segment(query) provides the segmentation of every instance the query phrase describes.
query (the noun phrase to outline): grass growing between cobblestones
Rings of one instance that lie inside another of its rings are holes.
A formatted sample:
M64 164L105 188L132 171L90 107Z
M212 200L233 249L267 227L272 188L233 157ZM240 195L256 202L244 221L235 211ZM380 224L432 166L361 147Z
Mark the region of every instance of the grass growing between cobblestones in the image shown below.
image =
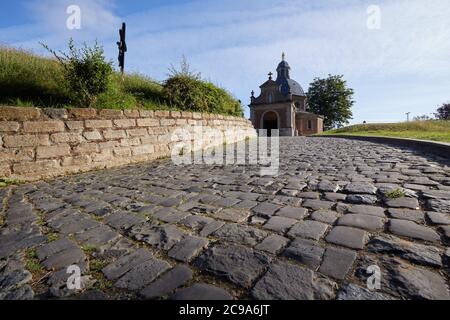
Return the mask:
M36 294L42 294L47 290L47 286L43 282L45 278L50 274L40 263L37 256L36 250L32 248L25 250L24 255L25 265L25 269L29 271L32 275L31 287Z
M428 121L416 121L400 123L372 124L360 124L324 132L323 135L344 135L367 136L394 137L446 142L450 142L450 120L430 120Z
M96 247L91 245L85 245L81 246L81 248L87 255L91 255L96 252Z
M394 199L401 198L406 196L406 193L402 190L400 189L396 189L390 192L386 193L386 197L390 199Z
M37 272L41 272L43 269L43 267L41 266L37 257L36 250L34 249L27 249L25 252L25 257L26 261L25 268L33 274Z
M59 234L54 232L51 232L46 235L49 242L52 242L60 239L60 238Z
M96 281L91 288L99 290L103 292L107 292L114 289L114 285L112 281L107 280L102 273L102 269L108 265L107 261L102 260L95 256L95 254L97 251L97 247L92 245L82 245L81 248L88 258L89 268L88 275L92 277Z
M20 181L15 179L5 178L0 178L0 188L3 188L12 185L16 185L20 183Z
M111 281L106 279L102 272L102 269L107 266L107 262L99 259L93 256L93 252L89 252L82 248L89 258L89 275L96 281L93 285L93 289L99 290L103 292L107 292L114 289L114 283Z

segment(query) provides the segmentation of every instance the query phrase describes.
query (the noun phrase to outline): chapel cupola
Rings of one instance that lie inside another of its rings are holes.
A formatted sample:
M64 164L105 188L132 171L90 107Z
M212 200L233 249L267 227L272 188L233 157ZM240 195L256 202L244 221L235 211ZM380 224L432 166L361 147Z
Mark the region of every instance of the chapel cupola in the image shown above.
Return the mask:
M278 82L283 79L290 79L290 73L289 75L290 67L287 61L285 61L285 56L284 51L282 55L282 60L279 64L277 68L277 82Z

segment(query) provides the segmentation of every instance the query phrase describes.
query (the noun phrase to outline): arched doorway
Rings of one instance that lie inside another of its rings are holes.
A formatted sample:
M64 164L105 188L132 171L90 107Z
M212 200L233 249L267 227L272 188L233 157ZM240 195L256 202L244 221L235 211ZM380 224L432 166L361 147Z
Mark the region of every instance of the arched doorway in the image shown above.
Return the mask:
M270 137L271 135L271 130L274 130L279 129L278 124L278 114L272 111L268 111L263 115L262 124L262 128L267 130L267 136Z

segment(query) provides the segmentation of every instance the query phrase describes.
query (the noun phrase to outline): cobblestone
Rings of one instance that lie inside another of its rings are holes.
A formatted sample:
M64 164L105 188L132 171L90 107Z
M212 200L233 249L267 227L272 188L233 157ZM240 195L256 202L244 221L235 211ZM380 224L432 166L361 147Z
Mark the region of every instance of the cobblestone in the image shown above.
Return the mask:
M334 289L336 285L333 281L320 277L318 274L308 269L282 262L278 262L271 265L270 269L261 280L257 283L252 291L252 295L257 299L264 300L296 300L330 299L334 297Z
M264 272L270 261L270 257L242 246L230 245L226 246L220 245L210 249L196 261L197 265L202 269L218 276L224 277L236 284L245 288L250 287L253 281Z
M174 268L166 273L157 280L145 288L140 292L140 295L147 299L151 299L165 296L169 294L182 285L191 280L193 276L193 272L190 268L184 265L179 265Z
M110 299L336 299L449 299L448 270L450 259L450 166L445 160L404 148L344 139L295 137L280 139L280 170L276 177L259 177L259 166L218 166L196 165L176 166L168 159L119 168L91 172L0 189L0 299L67 298ZM82 270L83 293L66 289L66 266L76 263ZM366 270L369 265L378 265L382 271L382 289L376 292L365 289L363 284L368 276ZM34 252L37 263L49 274L37 287L33 284L42 277L27 269L27 257ZM117 287L93 285L90 273L99 268L106 281ZM398 189L406 193L404 198L389 199L390 192Z
M338 226L333 228L327 236L325 241L350 248L357 249L363 249L365 244L368 239L368 235L366 231L350 227Z
M284 250L283 255L290 258L295 260L315 270L319 267L324 253L324 249L316 242L310 240L302 239L296 239Z

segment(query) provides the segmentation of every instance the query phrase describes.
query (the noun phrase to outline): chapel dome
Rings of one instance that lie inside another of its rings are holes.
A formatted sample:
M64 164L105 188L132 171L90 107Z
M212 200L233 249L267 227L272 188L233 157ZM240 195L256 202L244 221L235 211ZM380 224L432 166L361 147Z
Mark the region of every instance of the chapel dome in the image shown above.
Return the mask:
M304 90L298 82L290 78L290 67L288 63L285 59L285 54L283 53L282 57L282 61L278 64L277 71L277 77L276 81L280 86L280 90L283 95L286 95L290 93L294 95L301 96L305 96Z

